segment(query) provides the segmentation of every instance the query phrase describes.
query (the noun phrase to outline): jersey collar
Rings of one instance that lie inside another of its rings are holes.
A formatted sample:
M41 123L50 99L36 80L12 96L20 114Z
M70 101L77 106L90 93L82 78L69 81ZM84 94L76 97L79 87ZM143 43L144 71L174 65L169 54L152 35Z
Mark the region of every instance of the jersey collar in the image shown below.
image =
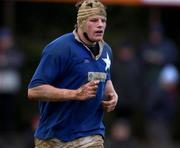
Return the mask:
M90 49L87 47L87 45L82 42L79 37L76 31L76 30L77 29L73 30L73 33L76 40L84 45L85 48L91 53L92 57L96 60L98 60L102 53L104 45L104 41L103 40L98 42L100 49L99 54L96 56L94 56Z

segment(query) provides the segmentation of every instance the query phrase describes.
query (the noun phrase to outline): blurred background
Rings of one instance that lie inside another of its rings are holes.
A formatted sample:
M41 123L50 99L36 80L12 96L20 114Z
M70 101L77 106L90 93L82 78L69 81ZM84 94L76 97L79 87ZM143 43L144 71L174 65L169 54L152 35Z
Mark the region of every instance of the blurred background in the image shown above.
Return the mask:
M180 103L179 99L180 95L179 79L180 61L179 57L180 47L180 0L175 0L100 0L107 5L107 11L108 15L105 39L112 48L114 56L112 70L112 79L119 96L119 101L115 112L105 114L104 121L107 129L105 143L105 148L180 148ZM65 33L73 31L76 20L76 10L75 6L76 0L1 0L0 3L0 148L33 148L33 133L38 124L38 102L30 102L27 98L27 87L38 63L44 46L55 38Z

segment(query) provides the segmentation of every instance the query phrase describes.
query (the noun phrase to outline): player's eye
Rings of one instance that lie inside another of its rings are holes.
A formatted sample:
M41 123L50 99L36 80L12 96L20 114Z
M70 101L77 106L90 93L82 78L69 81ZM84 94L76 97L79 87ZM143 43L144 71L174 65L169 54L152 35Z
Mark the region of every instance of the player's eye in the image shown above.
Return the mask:
M90 20L92 22L97 22L99 20L95 18Z

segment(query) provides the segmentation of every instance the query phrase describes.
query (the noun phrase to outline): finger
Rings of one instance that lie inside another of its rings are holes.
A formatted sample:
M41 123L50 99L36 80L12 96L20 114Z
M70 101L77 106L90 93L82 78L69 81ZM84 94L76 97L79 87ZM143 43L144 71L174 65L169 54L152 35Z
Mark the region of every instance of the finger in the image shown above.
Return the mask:
M103 105L104 108L115 108L115 105L110 105L106 106L108 105Z
M114 110L116 108L110 108L106 111L109 112L110 112Z
M99 84L99 80L93 80L88 83L88 84L92 86L97 85Z
M95 92L96 92L96 91L98 87L99 86L85 86L83 89L84 92L90 92L88 91L93 92L91 91Z
M101 102L105 105L103 106L106 106L114 105L116 103L112 100L108 101L103 101Z
M109 112L114 110L115 109L115 105L106 106L102 105L105 111Z
M98 85L100 81L99 80L95 80L93 81L95 85Z
M88 92L84 93L84 98L92 98L96 96L96 93L91 91L92 92Z
M108 101L102 101L102 105L105 107L109 106L109 105Z
M105 107L103 107L106 112L110 112L111 110L111 108Z
M92 95L96 96L96 91L90 91L89 94Z
M113 111L115 108L115 106L107 106L109 107L104 107L107 112Z
M106 103L107 101L107 105L108 103L111 104L116 104L117 102L117 100L115 96L113 94L114 97L109 98L104 100Z
M97 95L91 94L90 94L89 93L88 98L93 98Z
M92 85L92 90L97 91L98 87L97 85L93 86Z

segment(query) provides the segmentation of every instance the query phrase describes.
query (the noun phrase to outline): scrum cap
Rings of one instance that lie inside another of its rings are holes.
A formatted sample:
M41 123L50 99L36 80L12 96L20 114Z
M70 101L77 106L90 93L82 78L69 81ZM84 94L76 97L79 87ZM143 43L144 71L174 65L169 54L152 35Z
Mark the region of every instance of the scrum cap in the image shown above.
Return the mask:
M84 0L77 4L78 9L77 20L77 24L79 27L83 27L87 19L91 16L98 15L106 17L106 13L105 6L98 0Z

